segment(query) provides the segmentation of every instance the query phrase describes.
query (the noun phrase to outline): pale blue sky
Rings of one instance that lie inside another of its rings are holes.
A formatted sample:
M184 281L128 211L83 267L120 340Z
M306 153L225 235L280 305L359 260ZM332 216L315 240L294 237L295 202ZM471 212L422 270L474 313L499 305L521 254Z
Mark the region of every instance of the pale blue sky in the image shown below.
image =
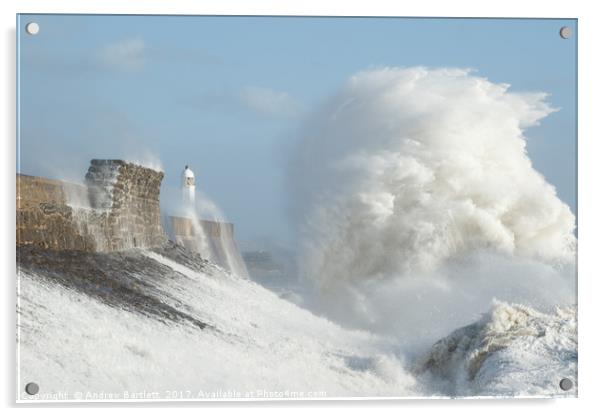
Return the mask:
M82 180L91 158L160 159L166 174L164 187L177 187L182 166L189 164L196 173L198 186L217 202L236 227L238 239L245 241L266 237L274 241L288 243L294 236L288 213L287 165L294 139L306 113L337 90L350 75L369 67L390 66L469 67L493 81L512 84L511 90L550 92L549 102L560 110L544 119L541 126L528 130L528 150L535 166L557 189L559 195L575 213L576 197L576 35L565 41L558 35L559 27L567 25L576 33L576 20L341 18L47 15L21 15L18 21L20 64L20 173ZM23 28L30 21L38 22L41 30L37 36L26 35Z

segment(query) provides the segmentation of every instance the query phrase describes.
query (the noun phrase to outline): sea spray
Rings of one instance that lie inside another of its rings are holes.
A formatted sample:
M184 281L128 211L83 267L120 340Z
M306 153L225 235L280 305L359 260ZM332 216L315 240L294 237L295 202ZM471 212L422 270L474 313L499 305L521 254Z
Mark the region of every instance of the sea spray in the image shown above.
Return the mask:
M229 224L222 211L214 201L208 197L205 193L201 191L197 194L195 211L199 213L200 217L208 219L216 224L219 243L219 251L223 253L228 269L239 276L244 277L249 276L245 263L240 254ZM206 229L202 232L206 235Z
M209 260L214 261L216 260L209 246L208 241L208 237L206 233L204 228L200 225L198 214L194 206L195 205L188 205L184 207L184 217L192 219L191 223L193 227L196 244L201 255Z
M190 249L199 253L208 260L221 265L226 269L235 274L242 277L248 277L248 272L235 241L231 225L215 202L200 190L196 190L194 200L187 198L182 198L182 191L169 188L162 190L162 209L165 214L163 220L165 228L171 237L177 239L171 217L179 217L186 221L186 227L190 226L192 229L187 238L194 240L187 243Z
M109 248L109 243L106 232L108 225L108 214L111 206L112 190L103 195L103 201L98 205L102 207L93 207L91 203L87 184L83 183L73 183L65 182L62 188L65 196L65 203L71 208L72 212L73 223L82 235L91 236L96 251L107 251ZM111 177L111 181L116 181L117 177L116 174Z
M293 167L295 204L300 234L299 268L303 276L315 283L320 308L345 323L397 334L410 341L431 341L462 323L468 323L488 308L493 296L508 301L524 300L543 308L574 303L575 217L541 174L534 170L527 154L524 131L555 110L545 100L547 94L511 92L508 84L496 84L465 69L387 68L364 71L352 76L340 91L307 121Z

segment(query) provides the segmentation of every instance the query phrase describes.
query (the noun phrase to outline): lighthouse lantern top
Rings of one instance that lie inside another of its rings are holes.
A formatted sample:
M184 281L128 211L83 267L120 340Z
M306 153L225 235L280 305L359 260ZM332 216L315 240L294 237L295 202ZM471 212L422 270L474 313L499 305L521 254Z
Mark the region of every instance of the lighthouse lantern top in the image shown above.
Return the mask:
M182 182L183 186L192 186L192 188L195 184L195 176L192 170L186 165L184 170L182 174Z

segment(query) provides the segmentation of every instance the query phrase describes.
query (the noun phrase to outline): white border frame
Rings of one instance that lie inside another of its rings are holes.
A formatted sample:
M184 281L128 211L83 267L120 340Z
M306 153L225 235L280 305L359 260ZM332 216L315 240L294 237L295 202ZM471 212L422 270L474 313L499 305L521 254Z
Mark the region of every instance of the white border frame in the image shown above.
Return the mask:
M213 1L191 0L106 0L101 2L68 0L5 0L0 3L3 28L3 56L2 75L4 99L0 101L2 125L6 127L3 144L4 167L1 171L4 201L0 206L3 230L0 251L5 268L3 292L5 312L3 322L3 358L7 369L2 380L3 405L10 406L15 402L15 279L15 253L14 249L16 136L15 75L15 31L16 13L175 14L387 16L494 17L547 17L579 19L579 79L578 200L579 243L579 399L540 400L536 399L466 400L383 400L267 402L151 402L144 405L154 407L152 412L161 412L164 407L210 406L222 410L226 407L250 407L249 411L264 414L281 406L295 406L294 412L307 412L306 407L347 407L350 413L365 413L367 407L377 407L381 410L398 412L397 406L403 406L404 410L424 410L464 415L485 410L492 414L505 414L515 410L545 410L549 415L585 410L600 406L597 400L600 371L600 333L599 328L601 281L600 268L596 262L600 250L595 239L601 231L602 205L597 178L602 178L600 158L602 134L598 117L597 93L601 92L599 76L602 72L599 49L602 16L594 10L594 1L557 1L527 2L523 0L507 0L495 3L466 0L443 1L423 0L410 3L381 0L360 1L356 0L308 0L285 3L274 0L231 0ZM141 404L97 403L98 409L85 409L89 411L107 412L105 407L141 407ZM55 412L79 411L73 408L61 409L65 404L49 405ZM27 404L18 406L34 409L41 405Z

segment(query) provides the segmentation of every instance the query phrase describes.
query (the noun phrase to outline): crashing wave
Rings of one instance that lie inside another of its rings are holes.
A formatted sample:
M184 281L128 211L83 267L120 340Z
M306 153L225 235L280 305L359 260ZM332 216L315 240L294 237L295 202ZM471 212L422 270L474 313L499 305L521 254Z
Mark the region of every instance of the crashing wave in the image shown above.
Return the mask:
M560 380L567 377L576 384L577 360L577 327L575 307L558 308L553 314L544 314L523 305L495 302L491 310L477 322L459 329L437 342L416 366L416 373L430 375L436 380L445 380L446 394L466 396L576 396L577 386L565 392L559 387Z

